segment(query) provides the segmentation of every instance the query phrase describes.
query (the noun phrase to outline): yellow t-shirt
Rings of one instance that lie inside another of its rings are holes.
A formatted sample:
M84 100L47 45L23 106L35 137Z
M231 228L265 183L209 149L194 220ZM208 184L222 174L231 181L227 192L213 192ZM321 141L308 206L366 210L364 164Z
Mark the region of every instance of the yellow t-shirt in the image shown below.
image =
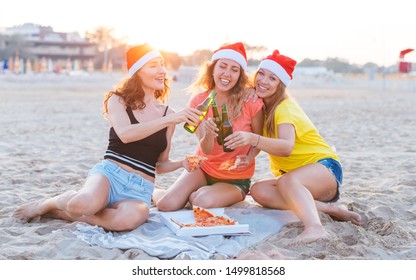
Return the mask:
M281 171L288 172L307 164L314 163L325 158L331 158L339 161L338 157L331 148L325 141L319 133L317 129L296 101L291 98L287 98L280 103L275 110L274 115L276 126L274 138L278 138L277 125L285 123L293 124L296 134L294 147L290 156L286 157L282 157L269 154L271 172L276 176L281 176ZM263 128L263 135L267 137L265 125Z

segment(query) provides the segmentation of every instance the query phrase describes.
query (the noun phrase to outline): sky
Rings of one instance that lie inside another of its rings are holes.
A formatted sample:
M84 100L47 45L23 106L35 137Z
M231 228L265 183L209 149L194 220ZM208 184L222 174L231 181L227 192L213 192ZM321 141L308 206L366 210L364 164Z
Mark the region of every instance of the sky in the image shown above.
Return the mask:
M400 51L409 48L416 48L416 13L411 0L348 0L209 0L143 0L92 1L84 0L58 1L54 0L6 0L1 4L0 15L0 28L10 27L28 22L52 27L57 32L78 32L82 35L101 26L113 28L115 37L127 37L130 44L149 43L156 48L182 55L187 55L198 49L216 49L226 42L231 43L241 41L251 46L264 46L271 52L275 49L299 62L306 58L324 60L328 58L340 58L348 62L362 65L368 62L373 62L381 66L388 66L397 63ZM416 50L405 57L407 61L416 62Z

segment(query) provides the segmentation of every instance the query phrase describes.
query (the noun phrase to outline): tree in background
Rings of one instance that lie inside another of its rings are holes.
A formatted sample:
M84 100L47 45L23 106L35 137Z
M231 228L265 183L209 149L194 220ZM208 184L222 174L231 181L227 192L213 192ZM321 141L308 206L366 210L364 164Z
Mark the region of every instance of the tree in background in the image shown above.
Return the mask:
M124 60L125 52L127 48L126 39L125 37L121 38L116 38L113 34L115 29L107 27L100 26L91 32L86 31L85 37L88 41L96 43L98 50L99 54L96 59L96 66L101 67L103 71L107 71L109 63L111 62L115 68L121 68L124 66L120 64L120 60Z

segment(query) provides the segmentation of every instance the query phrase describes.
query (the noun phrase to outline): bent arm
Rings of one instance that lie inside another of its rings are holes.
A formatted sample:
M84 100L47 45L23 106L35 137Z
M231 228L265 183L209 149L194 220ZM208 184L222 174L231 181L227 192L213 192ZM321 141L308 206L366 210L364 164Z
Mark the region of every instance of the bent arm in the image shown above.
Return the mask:
M120 97L116 95L110 97L108 104L108 114L110 123L123 143L128 143L140 140L147 137L164 128L170 125L175 125L181 122L188 121L194 121L198 120L199 110L187 108L177 113L170 109L170 114L156 118L153 120L135 124L131 124L128 114L126 112L126 108Z
M288 123L284 123L277 126L278 132L278 138L271 138L264 136L258 136L258 143L256 148L268 153L276 156L287 157L291 155L294 146L296 134L295 135L295 130L293 125Z

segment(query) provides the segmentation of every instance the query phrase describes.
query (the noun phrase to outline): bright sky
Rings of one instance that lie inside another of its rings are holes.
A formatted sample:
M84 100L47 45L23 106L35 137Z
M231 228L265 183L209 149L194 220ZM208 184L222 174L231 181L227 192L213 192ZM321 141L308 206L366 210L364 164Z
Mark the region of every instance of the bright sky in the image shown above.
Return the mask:
M128 37L131 44L147 42L157 48L183 55L190 54L197 49L216 49L225 42L242 41L250 45L263 45L271 50L276 49L300 62L305 58L324 60L329 57L336 57L344 59L351 63L363 64L367 62L388 66L397 62L400 50L408 48L416 48L416 13L411 0L289 0L283 1L271 0L154 0L136 1L132 0L100 1L76 0L67 1L47 0L6 0L1 4L0 15L0 28L20 25L26 22L50 26L57 32L69 32L78 31L82 35L100 26L113 28L117 37ZM416 62L416 51L405 57L410 61Z

